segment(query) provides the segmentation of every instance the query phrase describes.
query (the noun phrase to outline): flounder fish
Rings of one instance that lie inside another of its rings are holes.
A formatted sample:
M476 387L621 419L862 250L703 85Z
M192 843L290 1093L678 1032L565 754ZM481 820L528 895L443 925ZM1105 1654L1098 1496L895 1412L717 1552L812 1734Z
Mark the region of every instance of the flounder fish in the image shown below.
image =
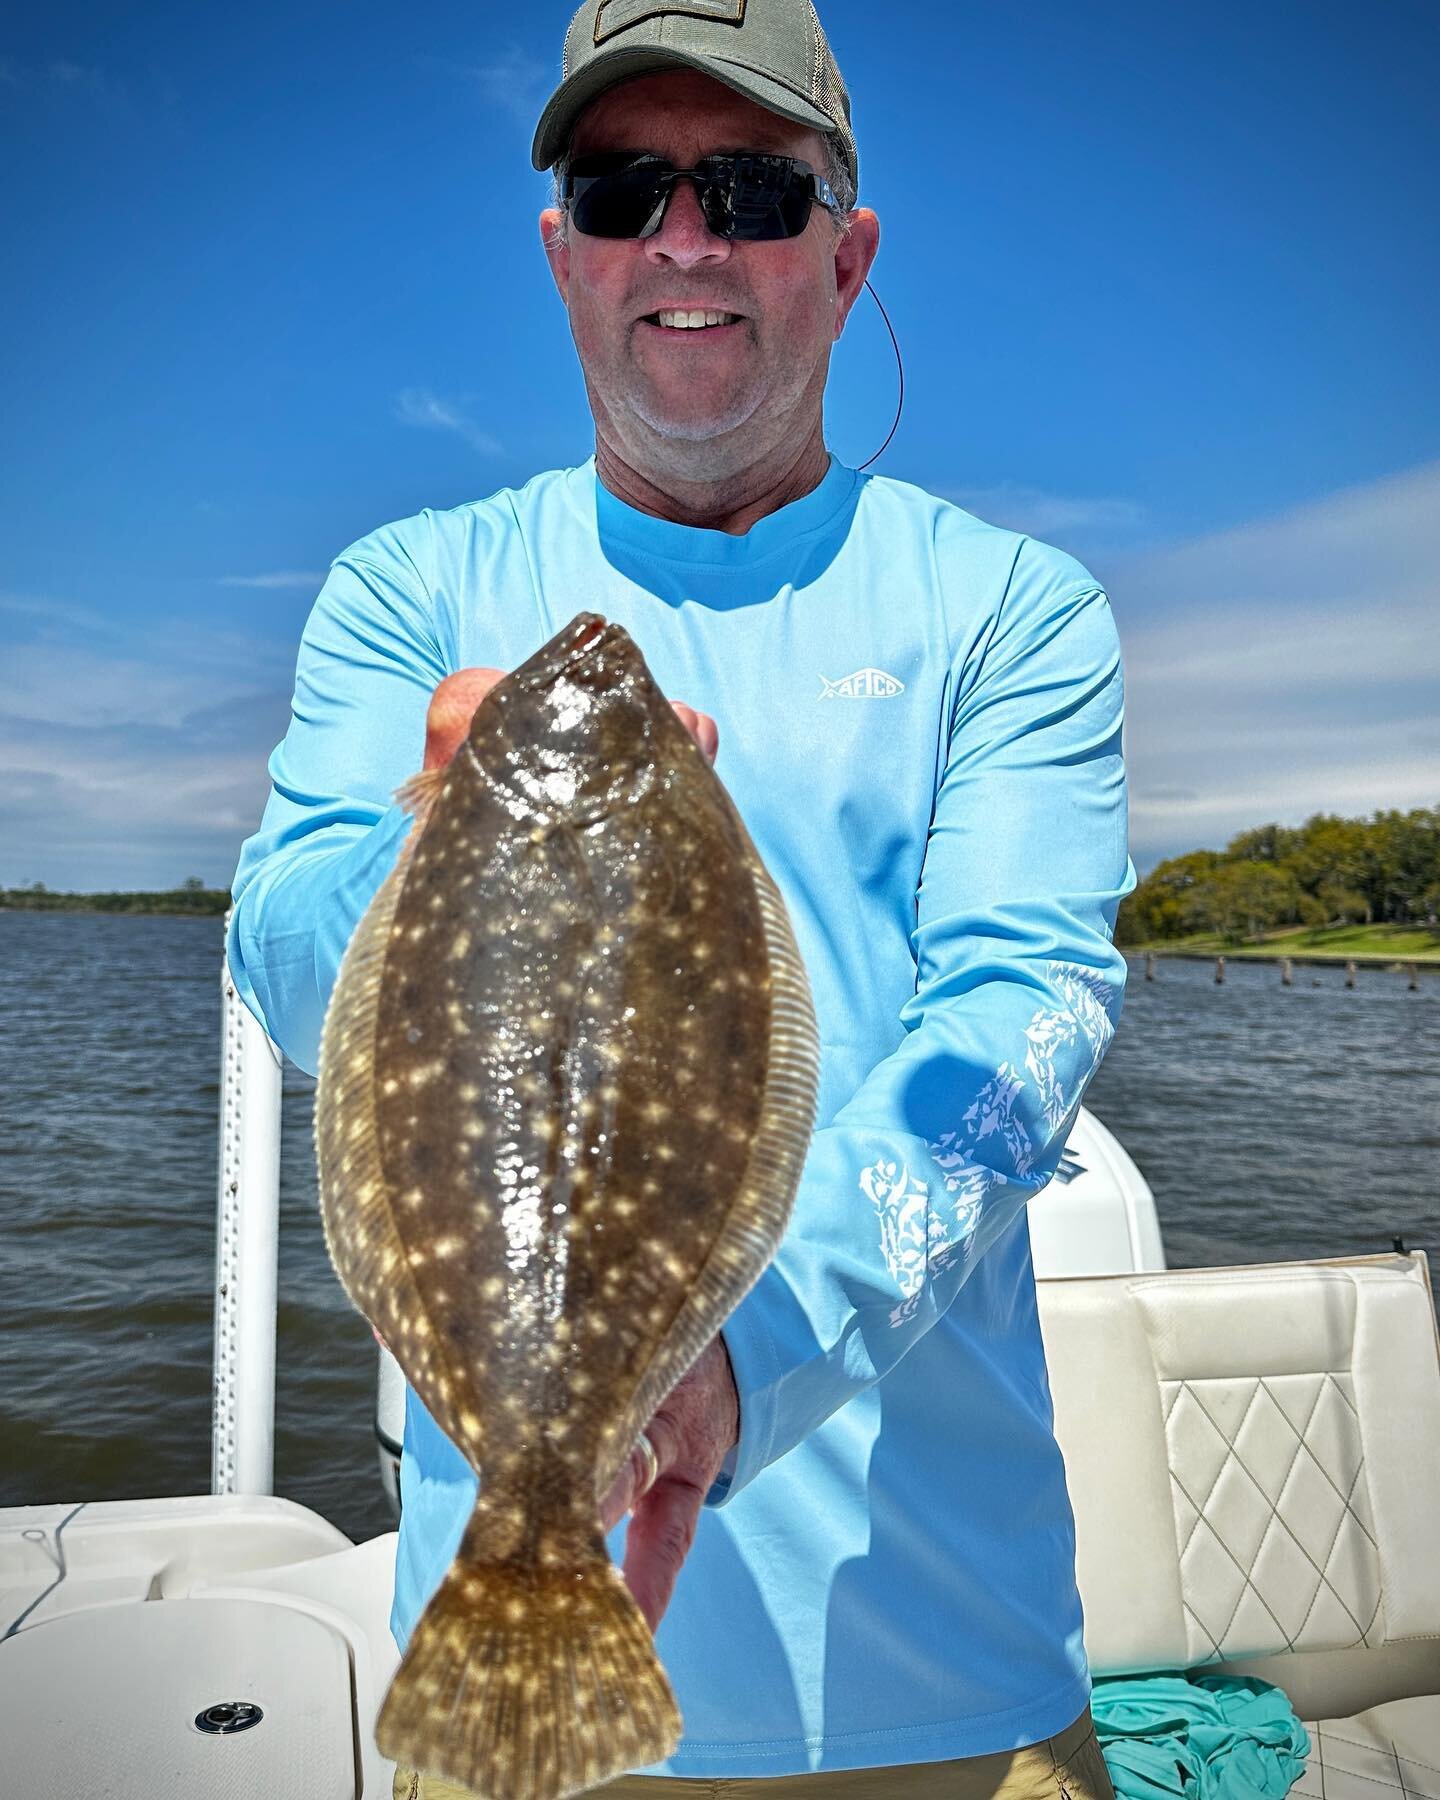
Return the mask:
M608 1556L598 1510L647 1421L764 1269L784 1232L814 1121L818 1043L808 986L782 901L728 796L621 628L584 612L488 694L453 762L400 790L416 817L397 864L353 933L325 1020L316 1115L321 1201L329 1252L349 1296L387 1341L422 1402L480 1475L478 1500L454 1561L420 1618L379 1715L376 1739L386 1756L497 1800L555 1800L669 1755L681 1722L646 1623Z

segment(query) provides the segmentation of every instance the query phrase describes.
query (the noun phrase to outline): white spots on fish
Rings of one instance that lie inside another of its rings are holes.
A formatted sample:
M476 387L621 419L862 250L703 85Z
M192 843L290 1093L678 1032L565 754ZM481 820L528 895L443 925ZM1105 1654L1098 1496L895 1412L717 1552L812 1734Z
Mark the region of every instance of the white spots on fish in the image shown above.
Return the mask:
M463 929L457 933L448 952L450 961L461 961L468 955L471 944L471 935L469 931Z

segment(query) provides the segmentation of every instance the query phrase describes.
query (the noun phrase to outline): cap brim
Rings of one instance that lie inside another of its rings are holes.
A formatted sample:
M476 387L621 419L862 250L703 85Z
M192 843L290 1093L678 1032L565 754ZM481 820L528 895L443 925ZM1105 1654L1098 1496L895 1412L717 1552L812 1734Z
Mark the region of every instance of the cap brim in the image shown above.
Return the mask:
M717 57L702 56L651 45L622 49L591 59L556 90L541 115L532 146L532 162L537 171L552 167L564 152L581 112L604 91L645 72L685 67L706 74L776 115L829 136L835 131L835 122L801 95L777 81Z

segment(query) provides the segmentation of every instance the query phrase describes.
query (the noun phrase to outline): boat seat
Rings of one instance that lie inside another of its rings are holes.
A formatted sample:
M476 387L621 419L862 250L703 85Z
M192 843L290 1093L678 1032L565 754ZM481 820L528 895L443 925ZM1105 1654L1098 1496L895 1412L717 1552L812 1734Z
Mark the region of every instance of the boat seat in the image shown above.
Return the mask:
M1307 1723L1313 1747L1305 1773L1290 1792L1309 1800L1390 1800L1407 1795L1412 1800L1440 1800L1440 1697L1428 1696L1389 1702L1346 1718Z
M1282 1687L1312 1732L1312 1759L1298 1792L1323 1800L1382 1800L1380 1785L1440 1800L1440 1564L1433 1527L1440 1510L1440 1355L1426 1259L1418 1253L1300 1263L1049 1280L1037 1284L1060 1445L1076 1519L1077 1567L1091 1665L1097 1676L1183 1670L1257 1675Z

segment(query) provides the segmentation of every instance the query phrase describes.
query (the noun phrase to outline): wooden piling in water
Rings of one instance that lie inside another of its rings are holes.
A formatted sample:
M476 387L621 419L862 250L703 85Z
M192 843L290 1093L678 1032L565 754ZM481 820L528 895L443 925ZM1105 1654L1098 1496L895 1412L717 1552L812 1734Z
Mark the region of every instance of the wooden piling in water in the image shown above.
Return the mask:
M1223 984L1225 977L1225 959L1223 955L1216 958L1215 974L1214 979L1216 984Z
M1292 960L1287 957L1281 960L1281 975L1282 985L1287 986L1293 985L1293 967Z
M1354 989L1356 985L1356 964L1354 960L1349 960L1346 965L1346 976L1345 985L1347 989Z
M1145 971L1145 980L1152 982L1156 979L1155 970L1155 965L1156 959L1153 953L1147 953Z
M1411 963L1409 968L1408 991L1415 992L1419 990L1419 982L1418 965Z

